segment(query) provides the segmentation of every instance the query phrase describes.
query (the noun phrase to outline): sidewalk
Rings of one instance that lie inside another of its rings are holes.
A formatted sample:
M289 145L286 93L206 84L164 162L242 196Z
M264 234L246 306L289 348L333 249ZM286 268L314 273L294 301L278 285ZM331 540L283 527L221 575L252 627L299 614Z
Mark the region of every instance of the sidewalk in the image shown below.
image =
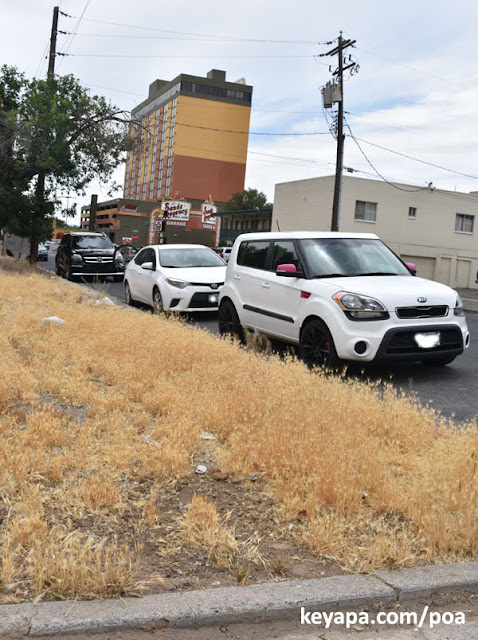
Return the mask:
M141 628L153 629L199 627L248 622L263 622L268 620L291 619L300 615L300 606L309 611L345 611L373 606L381 608L436 594L457 591L478 592L478 562L444 565L432 565L393 571L378 572L372 575L345 575L311 580L274 582L241 587L232 587L146 596L142 599L130 598L107 600L54 602L0 606L0 635L14 633L26 636L45 636L78 632L110 632L115 630Z

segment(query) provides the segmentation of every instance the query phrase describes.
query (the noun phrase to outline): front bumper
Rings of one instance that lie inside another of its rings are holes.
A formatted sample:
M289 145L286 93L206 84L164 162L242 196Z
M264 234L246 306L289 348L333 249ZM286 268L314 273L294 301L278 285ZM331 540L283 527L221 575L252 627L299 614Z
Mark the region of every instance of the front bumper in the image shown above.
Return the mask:
M469 346L470 336L464 316L454 316L452 312L445 318L434 321L429 319L423 322L401 320L392 315L388 320L378 321L357 322L348 320L344 315L335 314L327 319L327 324L332 334L338 357L344 360L367 362L378 361L431 361L461 354ZM425 348L419 347L414 337L418 333L435 333L440 331L440 343L437 347ZM360 349L361 353L357 353L357 345L361 341Z
M165 308L173 311L184 312L211 311L217 311L219 298L220 289L213 289L205 287L187 287L184 289L179 289L169 286L168 287L167 295L163 295L163 300Z

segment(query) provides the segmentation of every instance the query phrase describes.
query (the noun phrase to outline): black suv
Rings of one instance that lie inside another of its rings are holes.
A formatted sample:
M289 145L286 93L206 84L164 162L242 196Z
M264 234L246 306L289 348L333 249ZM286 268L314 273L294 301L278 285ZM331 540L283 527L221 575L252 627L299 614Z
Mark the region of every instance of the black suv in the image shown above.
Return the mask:
M57 275L61 275L70 280L80 277L92 277L105 278L112 275L116 281L123 281L125 262L123 255L117 249L111 240L104 233L90 232L79 232L77 233L65 233L58 248L55 261Z

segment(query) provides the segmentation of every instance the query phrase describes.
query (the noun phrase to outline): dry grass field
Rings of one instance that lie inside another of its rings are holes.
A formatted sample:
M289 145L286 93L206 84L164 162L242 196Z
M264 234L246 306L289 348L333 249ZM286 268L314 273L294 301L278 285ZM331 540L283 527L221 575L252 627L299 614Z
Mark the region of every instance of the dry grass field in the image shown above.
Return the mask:
M2 258L0 272L0 601L103 597L152 591L295 577L293 570L301 560L314 575L344 571L369 572L379 568L478 558L478 432L475 423L457 428L388 386L371 386L308 370L298 361L260 355L194 328L174 318L164 319L126 307L94 304L104 296L28 268L18 271L18 263ZM65 324L44 324L43 317L58 316ZM209 467L204 475L193 473L199 463Z

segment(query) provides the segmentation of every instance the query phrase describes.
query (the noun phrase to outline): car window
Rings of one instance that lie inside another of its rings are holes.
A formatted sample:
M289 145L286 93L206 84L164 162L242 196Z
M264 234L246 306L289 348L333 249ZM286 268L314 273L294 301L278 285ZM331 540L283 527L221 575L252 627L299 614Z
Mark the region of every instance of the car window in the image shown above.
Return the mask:
M349 276L372 275L411 275L408 270L388 247L379 240L374 239L330 238L313 238L299 241L312 277L320 277L344 275Z
M240 265L260 269L265 269L268 251L270 243L269 241L247 241L242 243L239 249L237 263Z
M299 261L293 241L277 241L273 243L272 256L272 261L271 270L275 271L279 264L294 264L299 271Z
M81 249L109 249L113 247L111 240L104 236L89 236L72 236L72 248Z
M224 260L213 251L206 247L193 247L195 248L165 249L159 251L159 261L161 265L166 268L212 267L226 267Z
M134 263L140 266L142 263L147 261L148 250L149 249L145 248L138 253L134 259Z

